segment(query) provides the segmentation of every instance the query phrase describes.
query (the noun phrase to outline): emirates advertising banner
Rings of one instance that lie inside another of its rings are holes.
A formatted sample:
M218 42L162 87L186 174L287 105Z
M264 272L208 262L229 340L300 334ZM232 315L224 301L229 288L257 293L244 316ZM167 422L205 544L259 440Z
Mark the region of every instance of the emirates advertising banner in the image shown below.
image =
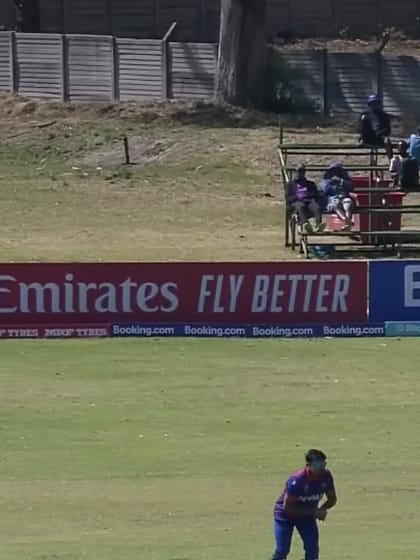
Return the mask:
M41 264L0 264L0 338L54 338L182 336L223 337L250 337L379 336L383 335L383 324L367 324L367 262L342 262L218 263L99 263Z

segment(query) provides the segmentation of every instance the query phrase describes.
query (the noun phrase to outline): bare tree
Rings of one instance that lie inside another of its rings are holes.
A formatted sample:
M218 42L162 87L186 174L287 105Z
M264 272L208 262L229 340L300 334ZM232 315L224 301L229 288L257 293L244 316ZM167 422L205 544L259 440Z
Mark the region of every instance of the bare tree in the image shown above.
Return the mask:
M216 84L216 97L219 102L226 102L240 106L260 106L263 98L266 62L266 0L222 0L217 79Z

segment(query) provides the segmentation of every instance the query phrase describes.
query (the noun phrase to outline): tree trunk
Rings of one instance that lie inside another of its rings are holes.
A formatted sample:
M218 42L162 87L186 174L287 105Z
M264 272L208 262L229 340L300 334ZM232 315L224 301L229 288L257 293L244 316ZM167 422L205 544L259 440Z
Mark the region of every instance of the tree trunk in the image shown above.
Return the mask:
M246 107L260 107L264 94L264 87L267 49L266 40L266 0L222 0L218 65L216 85L216 99L220 102L225 102L235 105Z

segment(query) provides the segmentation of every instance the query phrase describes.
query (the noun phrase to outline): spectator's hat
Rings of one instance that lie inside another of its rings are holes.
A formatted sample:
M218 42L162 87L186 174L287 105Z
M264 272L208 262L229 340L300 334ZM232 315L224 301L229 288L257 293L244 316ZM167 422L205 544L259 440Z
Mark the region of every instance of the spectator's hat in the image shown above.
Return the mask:
M377 94L373 94L368 97L368 105L372 104L373 103L378 103L380 102L380 98Z
M328 168L330 170L334 170L338 168L342 168L343 166L341 162L337 161L332 161L334 162L331 162Z
M338 161L332 161L328 167L327 171L330 172L341 170L343 167L342 163Z
M331 162L326 171L324 174L324 178L327 179L333 176L336 171L340 170L340 172L343 168L343 167L342 163L338 161L335 161Z

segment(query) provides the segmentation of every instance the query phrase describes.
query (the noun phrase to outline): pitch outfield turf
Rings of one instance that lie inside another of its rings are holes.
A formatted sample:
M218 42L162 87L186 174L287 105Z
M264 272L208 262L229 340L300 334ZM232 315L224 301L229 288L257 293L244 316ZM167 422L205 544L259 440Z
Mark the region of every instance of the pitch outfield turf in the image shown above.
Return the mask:
M360 340L282 341L194 340L1 342L0 395L1 480L0 557L5 560L266 560L272 551L271 522L272 505L287 474L301 463L305 448L315 445L326 449L336 477L340 502L322 529L323 559L409 560L417 556L418 544L419 449L418 418L420 407L418 372L420 350L410 340ZM291 560L302 558L296 541Z

